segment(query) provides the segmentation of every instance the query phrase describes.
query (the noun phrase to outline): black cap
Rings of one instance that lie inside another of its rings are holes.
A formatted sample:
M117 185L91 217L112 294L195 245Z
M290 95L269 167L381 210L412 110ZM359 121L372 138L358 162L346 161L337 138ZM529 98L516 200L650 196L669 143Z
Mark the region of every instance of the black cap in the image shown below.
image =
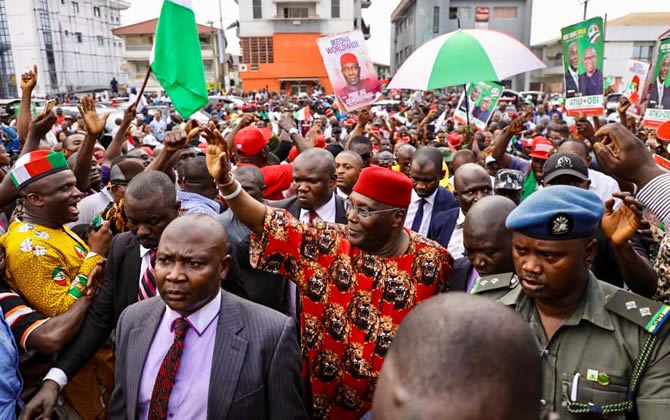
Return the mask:
M588 168L580 156L574 153L564 152L552 154L545 163L543 169L543 177L545 182L549 183L556 178L563 175L570 175L583 180L588 180Z

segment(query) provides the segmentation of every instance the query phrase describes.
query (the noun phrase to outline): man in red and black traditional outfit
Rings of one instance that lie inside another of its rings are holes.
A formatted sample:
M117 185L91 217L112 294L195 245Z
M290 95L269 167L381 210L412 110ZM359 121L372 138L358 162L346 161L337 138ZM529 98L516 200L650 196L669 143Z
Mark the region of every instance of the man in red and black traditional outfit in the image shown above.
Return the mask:
M371 167L363 170L346 203L348 225L339 225L316 221L312 224L300 222L284 210L269 207L249 196L230 173L230 163L223 144L209 145L207 159L210 173L219 184L219 190L237 217L251 229L251 264L256 268L279 274L296 283L300 305L300 335L303 359L303 375L307 392L306 405L311 408L311 417L319 419L357 419L370 409L377 376L395 332L405 315L419 302L447 289L453 258L439 245L403 227L413 188L411 180L402 174L380 167Z

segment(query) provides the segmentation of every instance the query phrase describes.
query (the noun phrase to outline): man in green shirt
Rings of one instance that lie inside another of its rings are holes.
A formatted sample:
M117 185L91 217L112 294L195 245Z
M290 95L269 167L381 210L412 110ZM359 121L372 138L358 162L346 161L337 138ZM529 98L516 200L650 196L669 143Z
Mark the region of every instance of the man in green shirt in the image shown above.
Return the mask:
M543 380L541 405L544 413L555 412L564 420L601 418L616 419L667 419L670 412L670 342L666 339L669 327L663 324L670 315L670 307L625 291L597 279L588 271L598 249L594 234L604 212L602 201L590 191L570 186L556 186L536 192L507 216L506 227L513 231L513 255L517 276L507 275L488 276L479 280L474 293L491 297L512 308L531 326L542 361Z

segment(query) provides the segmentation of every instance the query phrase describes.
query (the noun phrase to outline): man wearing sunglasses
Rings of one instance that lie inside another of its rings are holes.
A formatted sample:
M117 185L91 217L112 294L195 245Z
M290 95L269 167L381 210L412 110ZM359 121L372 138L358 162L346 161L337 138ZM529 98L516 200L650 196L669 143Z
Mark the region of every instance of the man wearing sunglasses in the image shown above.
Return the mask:
M377 376L398 326L406 314L421 301L446 290L453 260L445 249L403 227L413 188L412 181L404 175L381 167L371 167L364 169L345 203L347 226L318 221L311 225L297 219L285 210L268 207L249 196L230 173L230 162L222 146L209 146L208 153L208 167L228 205L238 218L251 229L250 262L256 268L280 274L296 284L300 305L300 336L303 353L303 374L306 389L311 391L310 418L358 419L371 408L371 400Z

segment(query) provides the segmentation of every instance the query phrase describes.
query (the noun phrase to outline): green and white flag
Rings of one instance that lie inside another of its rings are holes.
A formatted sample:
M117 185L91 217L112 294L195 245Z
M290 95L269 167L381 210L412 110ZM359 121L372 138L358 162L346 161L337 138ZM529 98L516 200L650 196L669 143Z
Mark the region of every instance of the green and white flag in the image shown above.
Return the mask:
M164 0L156 30L151 62L151 69L154 75L168 95L176 109L183 118L187 118L207 104L208 100L200 43L193 9L191 0Z

